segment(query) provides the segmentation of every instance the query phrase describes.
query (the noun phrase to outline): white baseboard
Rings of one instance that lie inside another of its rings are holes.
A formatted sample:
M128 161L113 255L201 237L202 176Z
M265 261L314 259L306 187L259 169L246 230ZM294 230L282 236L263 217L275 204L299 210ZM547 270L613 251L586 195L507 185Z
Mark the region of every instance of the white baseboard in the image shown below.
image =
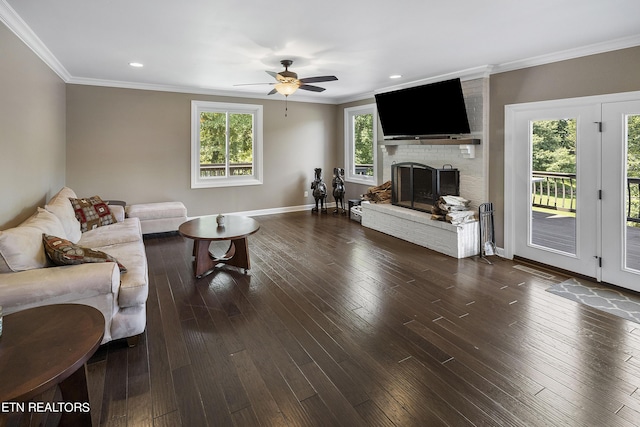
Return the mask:
M310 210L315 207L315 203L303 205L293 206L274 208L246 211L234 212L224 212L223 215L231 215L254 216L259 216L277 214L296 212ZM325 204L325 206L327 209L335 207L335 202L330 202ZM189 220L205 216L207 215L203 215L201 216L192 216L188 217Z

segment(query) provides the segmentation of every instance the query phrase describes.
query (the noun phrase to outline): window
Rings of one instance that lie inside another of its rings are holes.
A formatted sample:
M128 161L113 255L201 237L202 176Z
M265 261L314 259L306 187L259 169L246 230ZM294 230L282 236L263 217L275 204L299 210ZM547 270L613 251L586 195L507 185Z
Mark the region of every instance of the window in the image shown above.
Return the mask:
M192 114L191 188L198 188L255 185L262 184L262 127L263 107L259 105L192 101L191 116Z
M361 106L348 108L345 109L345 152L346 174L345 179L351 182L372 185L376 185L377 131L377 117L375 103Z

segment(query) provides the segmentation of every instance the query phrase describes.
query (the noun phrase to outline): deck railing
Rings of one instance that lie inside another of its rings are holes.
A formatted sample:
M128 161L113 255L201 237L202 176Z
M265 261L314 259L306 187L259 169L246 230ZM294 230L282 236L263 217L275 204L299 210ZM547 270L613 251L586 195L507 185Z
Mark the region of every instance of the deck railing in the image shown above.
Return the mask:
M532 185L532 202L533 206L563 211L576 212L576 174L559 173L551 172L533 172Z
M225 176L225 164L200 164L200 177L212 177ZM230 175L234 176L241 175L251 175L253 171L251 163L242 163L240 164L233 164L229 166ZM357 175L373 176L373 164L355 164L355 170Z
M200 163L200 177L215 177L226 176L225 164L206 164ZM251 163L238 163L229 165L229 174L232 176L248 175L252 175L253 171L253 167Z
M373 164L355 164L355 171L356 175L373 176Z
M572 212L576 212L576 193L577 189L576 178L576 174L545 172L534 171L532 175L532 206L563 211ZM631 222L640 223L640 178L627 177L627 221Z
M627 177L627 200L629 201L627 205L627 221L638 223L640 223L640 178L633 178Z

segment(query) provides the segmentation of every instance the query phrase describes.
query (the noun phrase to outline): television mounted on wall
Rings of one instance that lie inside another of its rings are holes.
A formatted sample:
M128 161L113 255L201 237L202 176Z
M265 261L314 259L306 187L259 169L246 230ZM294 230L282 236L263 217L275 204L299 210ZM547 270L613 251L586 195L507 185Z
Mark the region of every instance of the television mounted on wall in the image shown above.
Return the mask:
M460 79L453 79L445 81L414 87L376 94L375 98L379 117L385 139L395 139L429 137L449 137L453 135L468 134L470 129Z

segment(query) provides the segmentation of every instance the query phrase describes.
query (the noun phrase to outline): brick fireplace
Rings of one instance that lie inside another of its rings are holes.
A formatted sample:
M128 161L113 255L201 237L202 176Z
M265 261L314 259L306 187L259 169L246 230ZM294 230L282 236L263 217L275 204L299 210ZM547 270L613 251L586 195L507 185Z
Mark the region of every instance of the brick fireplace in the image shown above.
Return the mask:
M469 147L465 144L456 144L454 140L446 144L431 144L429 140L413 141L379 141L379 160L381 156L382 183L392 180L392 165L404 163L419 163L439 168L447 164L459 171L459 195L470 201L470 209L477 211L479 205L488 201L488 107L489 79L485 77L462 81L462 85L472 138L480 139L480 144ZM363 205L362 225L458 258L479 254L478 241L478 223L474 223L455 226L430 219L431 213L415 211L394 205L372 204L368 206Z

